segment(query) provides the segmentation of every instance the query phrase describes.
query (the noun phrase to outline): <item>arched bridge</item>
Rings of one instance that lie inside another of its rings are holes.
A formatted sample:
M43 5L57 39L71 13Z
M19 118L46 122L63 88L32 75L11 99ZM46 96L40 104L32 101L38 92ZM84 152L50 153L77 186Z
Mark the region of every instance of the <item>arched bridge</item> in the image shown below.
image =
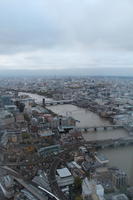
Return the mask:
M124 146L133 145L133 139L131 138L123 139L125 138L121 139L114 139L116 140L111 139L107 140L103 141L105 140L101 141L92 141L91 144L92 146L100 148L104 148L115 147ZM90 142L89 143L90 145Z

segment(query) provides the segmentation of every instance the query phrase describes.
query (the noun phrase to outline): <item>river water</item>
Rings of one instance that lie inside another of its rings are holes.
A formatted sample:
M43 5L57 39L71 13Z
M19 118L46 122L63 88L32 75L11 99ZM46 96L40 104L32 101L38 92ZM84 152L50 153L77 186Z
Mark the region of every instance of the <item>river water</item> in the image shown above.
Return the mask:
M60 115L67 116L71 116L77 120L77 126L79 127L96 126L105 125L109 125L110 123L109 121L99 117L97 114L90 111L70 104L65 104L67 105L60 105L48 106L48 108L52 110L54 112ZM133 146L126 146L124 147L108 148L101 150L99 150L107 156L109 160L109 166L112 166L120 168L124 170L128 175L129 180L129 184L133 184ZM90 132L86 133L83 135L85 139L89 141L91 140L95 140L114 139L128 137L128 133L123 129L113 129L115 130L111 130L103 131L103 130L96 132ZM37 103L41 103L44 97L40 95L32 94L28 93L28 95L34 99ZM52 100L45 97L46 101ZM25 93L20 93L23 94Z

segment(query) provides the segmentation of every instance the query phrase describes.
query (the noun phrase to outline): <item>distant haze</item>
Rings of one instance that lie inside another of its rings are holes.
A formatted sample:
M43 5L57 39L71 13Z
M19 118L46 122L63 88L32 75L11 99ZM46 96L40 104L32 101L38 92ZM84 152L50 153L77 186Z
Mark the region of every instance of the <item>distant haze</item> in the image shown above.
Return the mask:
M0 69L2 74L6 73L2 70L7 70L12 74L21 74L22 71L9 71L10 70L45 70L45 73L64 74L62 73L73 74L80 74L113 75L133 75L133 4L133 0L0 0Z
M74 68L75 69L67 70L69 69L55 70L54 69L48 70L12 70L4 70L0 71L0 77L41 77L39 76L44 77L52 76L57 77L64 76L116 76L129 77L133 77L133 68L123 68L122 70L119 68L91 68L87 69L81 68L78 69Z

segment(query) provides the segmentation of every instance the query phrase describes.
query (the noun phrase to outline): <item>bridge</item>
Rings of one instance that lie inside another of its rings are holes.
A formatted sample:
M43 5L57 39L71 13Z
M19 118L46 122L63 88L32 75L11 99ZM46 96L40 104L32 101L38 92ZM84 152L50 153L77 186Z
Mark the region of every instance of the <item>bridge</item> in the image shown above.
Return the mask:
M69 104L73 103L73 99L67 100L62 100L54 101L56 100L49 101L45 101L47 100L43 99L43 105L46 106L58 105Z
M89 144L91 147L100 148L105 149L103 148L115 147L124 146L133 145L133 138L129 138L125 139L124 138L122 139L114 139L116 140L111 139L107 140L103 141L105 140L101 141L96 141L86 142L86 146L87 145Z
M93 131L98 131L109 130L121 128L125 128L123 126L119 125L102 125L100 126L93 126L83 127L79 127L78 129L84 132Z

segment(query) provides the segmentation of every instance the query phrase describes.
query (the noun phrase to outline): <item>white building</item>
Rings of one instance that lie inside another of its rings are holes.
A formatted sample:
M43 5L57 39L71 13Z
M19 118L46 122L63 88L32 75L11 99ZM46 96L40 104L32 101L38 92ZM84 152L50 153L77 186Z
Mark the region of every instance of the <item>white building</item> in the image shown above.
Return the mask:
M95 159L101 164L103 164L103 165L108 163L109 161L106 157L106 156L100 153L98 153L95 155Z
M87 177L83 180L82 185L82 196L84 200L89 200L91 196L92 200L94 197L94 200L96 196L98 198L96 199L103 200L104 198L104 190L103 186L99 184L97 186L96 183L93 181L89 181Z
M57 182L60 187L63 187L71 185L74 183L74 179L71 173L68 169L69 168L63 168L61 169L57 169L57 177L56 175Z

